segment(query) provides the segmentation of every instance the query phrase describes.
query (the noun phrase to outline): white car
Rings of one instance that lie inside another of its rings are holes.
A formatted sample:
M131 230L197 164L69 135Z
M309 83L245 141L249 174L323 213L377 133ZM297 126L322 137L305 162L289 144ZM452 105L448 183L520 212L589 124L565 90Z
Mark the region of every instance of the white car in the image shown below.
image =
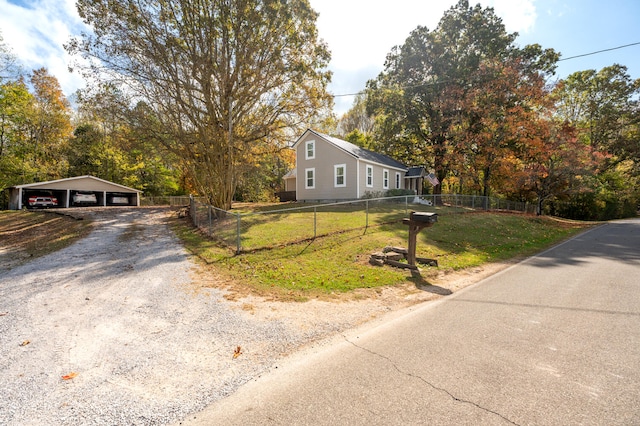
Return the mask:
M30 196L28 199L28 208L37 208L41 207L44 208L53 207L57 207L58 203L57 198L52 196Z
M88 205L97 204L97 198L95 194L93 193L84 193L78 192L73 195L73 204L76 205Z
M128 197L124 196L112 196L111 199L111 203L114 204L129 204L129 200Z

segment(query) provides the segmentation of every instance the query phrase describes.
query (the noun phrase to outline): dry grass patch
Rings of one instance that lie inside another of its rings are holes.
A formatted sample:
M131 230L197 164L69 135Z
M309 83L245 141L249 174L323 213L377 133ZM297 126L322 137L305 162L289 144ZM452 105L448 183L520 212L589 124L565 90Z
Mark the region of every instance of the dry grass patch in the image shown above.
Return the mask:
M91 221L73 219L74 218L45 211L1 211L0 216L0 270L8 270L27 262L31 259L45 255L65 247L89 234L91 230Z

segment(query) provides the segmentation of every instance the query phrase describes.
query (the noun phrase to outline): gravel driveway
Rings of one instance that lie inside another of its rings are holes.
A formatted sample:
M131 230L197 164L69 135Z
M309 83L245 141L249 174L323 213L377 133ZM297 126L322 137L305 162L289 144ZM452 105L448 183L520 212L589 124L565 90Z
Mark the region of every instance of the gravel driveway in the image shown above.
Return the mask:
M168 209L89 209L83 212L95 221L95 229L88 237L65 249L0 274L0 425L67 425L164 424L176 422L229 394L246 382L275 366L282 357L305 344L336 333L391 310L382 293L374 300L343 303L318 302L283 304L246 299L234 302L224 299L224 290L214 288L195 291L191 284L195 267L165 222ZM239 345L242 353L233 357Z
M290 303L269 301L252 296L229 300L224 297L226 289L214 281L209 289L201 286L202 275L166 224L170 210L158 208L73 209L73 214L92 218L94 229L88 237L67 248L12 269L0 265L0 425L156 425L177 423L236 390L240 386L284 362L287 355L303 347L312 348L327 344L341 332L366 322L371 325L402 312L402 308L439 297L438 292L416 290L412 285L355 292L351 300L321 301ZM454 291L479 279L483 275L476 271L471 275L463 274L457 281L448 277L446 288ZM233 357L239 345L242 353Z
M166 224L167 209L139 208L74 209L73 214L92 218L95 228L88 237L65 249L12 269L0 268L0 425L155 425L176 423L235 391L239 386L273 368L287 355L309 343L324 344L322 339L399 308L438 296L427 293L394 289L378 290L352 301L291 303L271 302L249 296L233 302L224 298L224 289L206 288L192 284L197 269ZM233 358L239 345L242 353Z

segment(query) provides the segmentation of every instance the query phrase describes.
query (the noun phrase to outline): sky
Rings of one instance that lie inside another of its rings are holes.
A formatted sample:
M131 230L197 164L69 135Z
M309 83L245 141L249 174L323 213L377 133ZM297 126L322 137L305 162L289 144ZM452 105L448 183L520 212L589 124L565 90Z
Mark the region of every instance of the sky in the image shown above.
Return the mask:
M640 0L470 0L470 4L480 3L484 7L492 7L505 25L507 31L519 33L516 43L520 46L537 43L544 48L553 48L562 54L555 77L564 78L574 72L591 69L599 70L615 63L627 66L629 75L635 79L640 77L640 44L618 49L613 48L640 42ZM367 81L375 77L383 70L385 58L394 46L401 45L418 25L434 30L445 10L456 4L458 0L310 0L311 5L319 14L317 25L320 36L327 44L333 56L329 67L333 74L329 90L335 97L334 112L340 116L353 105L354 94L364 89ZM85 29L75 7L75 0L0 0L0 32L6 44L28 70L45 67L58 79L65 94L70 96L85 84L78 73L70 73L67 68L71 60L62 45ZM608 49L612 50L572 59L572 57Z

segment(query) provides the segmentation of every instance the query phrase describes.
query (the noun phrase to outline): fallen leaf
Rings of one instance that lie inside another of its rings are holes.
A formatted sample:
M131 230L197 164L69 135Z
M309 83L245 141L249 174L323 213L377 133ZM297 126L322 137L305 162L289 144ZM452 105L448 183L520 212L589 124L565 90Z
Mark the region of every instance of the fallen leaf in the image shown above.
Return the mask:
M238 346L237 347L234 351L233 359L234 357L234 359L238 357L238 356L242 354L241 348L242 347Z
M30 342L30 340L26 340L22 342L19 346L25 346L29 344Z
M74 378L79 374L75 372L72 372L67 375L63 375L61 378L63 379L61 380L69 380Z
M0 316L3 316L8 315L8 312L0 312Z

